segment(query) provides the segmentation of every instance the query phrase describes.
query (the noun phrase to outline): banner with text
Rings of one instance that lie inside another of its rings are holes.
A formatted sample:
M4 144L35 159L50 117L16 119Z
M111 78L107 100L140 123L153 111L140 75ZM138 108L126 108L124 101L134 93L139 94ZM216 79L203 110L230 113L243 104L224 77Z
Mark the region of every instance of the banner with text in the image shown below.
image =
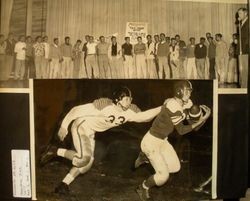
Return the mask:
M142 37L143 42L146 42L146 37L148 33L148 23L142 22L127 22L126 27L126 34L124 34L128 37L130 37L130 40L132 44L136 44L137 42L137 37L140 36Z

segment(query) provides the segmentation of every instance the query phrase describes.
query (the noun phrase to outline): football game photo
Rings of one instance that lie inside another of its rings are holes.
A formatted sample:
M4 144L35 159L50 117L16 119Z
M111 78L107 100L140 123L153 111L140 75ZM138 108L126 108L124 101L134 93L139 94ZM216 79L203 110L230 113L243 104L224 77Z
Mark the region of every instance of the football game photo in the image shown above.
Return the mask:
M69 201L148 201L152 200L159 201L201 200L211 198L213 124L213 81L183 80L34 80L35 139L36 143L36 176L37 196L38 200Z

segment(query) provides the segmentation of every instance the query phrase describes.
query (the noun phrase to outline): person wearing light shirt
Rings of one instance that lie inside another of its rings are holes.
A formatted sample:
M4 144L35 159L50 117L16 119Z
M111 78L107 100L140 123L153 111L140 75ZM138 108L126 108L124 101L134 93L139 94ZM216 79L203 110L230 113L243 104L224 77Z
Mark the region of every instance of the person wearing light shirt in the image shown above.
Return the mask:
M171 38L170 51L170 64L172 72L172 78L177 79L179 78L179 46L178 46L175 38Z
M59 46L59 40L58 38L54 38L54 43L50 45L49 58L49 78L60 78L59 71L61 66L61 62L63 61L61 50Z
M43 78L49 78L49 54L50 44L48 42L48 36L45 36L42 38L43 42L42 42L44 46L44 52L43 63L43 67L44 71Z
M39 35L36 39L36 43L33 45L34 49L35 61L36 77L37 78L47 78L47 70L44 62L45 48L43 43L42 42L42 37L40 36Z
M161 33L160 36L160 43L158 44L157 51L157 55L159 66L159 78L162 79L163 79L163 73L165 77L166 78L170 78L170 71L168 63L169 49L169 43L166 42L166 38L164 33Z
M216 76L220 84L223 84L225 81L226 75L225 77L227 70L227 63L226 63L228 56L228 50L227 45L222 39L222 35L219 33L215 35L216 43L215 59L216 63Z
M158 78L157 69L156 71L155 57L154 52L155 54L155 44L152 40L152 36L151 35L147 35L146 52L145 51L146 57L147 66L149 77L150 79L154 79Z
M186 67L185 57L186 59L186 45L184 41L180 39L180 35L177 34L175 37L177 44L179 47L179 78L185 78L186 74L185 69L186 69L185 65Z
M86 46L87 47L87 51L86 62L87 75L89 79L94 78L99 78L99 70L97 60L97 51L96 46L98 45L94 42L94 38L93 36L89 36L89 41ZM92 76L92 72L93 70L93 74Z
M100 76L100 78L106 78L110 79L111 77L111 70L109 65L108 52L109 44L105 41L105 37L104 36L100 36L99 38L100 42L97 46L98 61Z
M73 60L72 49L72 45L70 43L70 37L66 36L65 39L65 43L60 46L63 58L63 61L61 65L61 71L60 69L61 78L73 78Z
M112 79L123 78L124 78L123 65L121 57L122 57L122 52L121 45L118 44L115 36L112 36L111 39L111 43L108 50L108 54L111 70L111 75Z
M82 58L81 56L82 52L80 48L80 46L82 42L82 41L78 39L73 47L72 53L73 57L74 69L73 74L73 78L80 78L80 72L82 65L81 67L82 63L81 63Z
M195 47L195 39L196 38L192 37L190 39L190 44L187 45L187 53L186 51L187 55L186 54L187 58L187 62L186 69L187 75L187 79L197 79L197 71L195 61L195 57L194 53Z
M15 45L14 51L16 54L16 60L15 69L14 78L15 80L19 79L22 80L24 79L25 71L25 60L26 52L25 54L26 48L25 37L20 35L19 40Z
M6 74L7 70L7 68L5 64L6 57L5 54L6 47L7 45L5 40L4 39L4 35L2 34L0 34L0 80L8 80L8 76L10 75Z
M145 43L142 42L142 37L138 36L137 39L138 43L136 45L135 43L134 49L136 68L137 74L137 78L141 78L146 79L148 77L147 72L148 72L146 63L146 59L145 55L146 47Z

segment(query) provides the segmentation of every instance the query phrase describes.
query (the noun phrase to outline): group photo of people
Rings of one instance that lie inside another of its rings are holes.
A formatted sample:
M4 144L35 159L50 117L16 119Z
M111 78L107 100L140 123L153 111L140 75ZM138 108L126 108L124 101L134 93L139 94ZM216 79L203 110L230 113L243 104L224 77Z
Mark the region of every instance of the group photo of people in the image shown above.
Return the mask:
M197 35L187 35L183 32L179 33L171 30L165 30L158 33L145 31L145 34L140 34L132 40L131 35L122 33L97 35L93 32L89 32L89 34L77 35L72 34L67 35L41 33L41 35L20 35L10 32L7 34L0 34L0 81L38 79L84 78L91 79L202 79L217 79L221 87L246 88L248 63L246 62L249 51L248 29L248 9L241 7L236 12L236 21L231 23L236 28L234 33L212 32L207 29Z
M116 36L112 36L110 41L106 41L106 37L102 36L98 38L88 35L85 36L85 42L80 39L74 42L67 35L62 42L57 38L53 38L53 44L49 44L47 36L38 36L34 39L30 36L19 36L18 41L14 41L13 34L9 34L6 40L3 35L0 36L2 57L1 61L2 69L1 80L6 80L12 77L21 80L32 78L40 79L57 78L90 78L113 79L180 79L213 79L217 78L221 84L226 83L238 83L238 68L237 55L238 33L232 34L232 41L229 45L223 40L223 36L220 32L214 35L208 32L205 37L195 38L191 36L188 42L183 41L178 34L173 37L166 36L164 33L152 35L147 35L147 43L142 42L142 36L137 38L138 43L133 46L130 42L130 37L125 37L122 45L118 44Z

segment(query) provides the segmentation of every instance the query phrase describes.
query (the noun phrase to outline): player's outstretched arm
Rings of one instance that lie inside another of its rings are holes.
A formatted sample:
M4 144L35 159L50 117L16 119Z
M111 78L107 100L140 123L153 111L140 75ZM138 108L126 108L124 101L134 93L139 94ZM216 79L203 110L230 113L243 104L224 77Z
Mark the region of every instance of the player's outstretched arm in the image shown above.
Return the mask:
M61 124L60 128L58 132L58 135L61 141L65 138L68 133L68 127L71 122L76 119L80 117L92 114L98 111L92 103L88 103L90 104L86 104L74 107L70 110L64 118Z
M138 122L148 122L150 121L160 113L161 109L162 106L161 106L151 109L141 112L136 113L127 121Z

